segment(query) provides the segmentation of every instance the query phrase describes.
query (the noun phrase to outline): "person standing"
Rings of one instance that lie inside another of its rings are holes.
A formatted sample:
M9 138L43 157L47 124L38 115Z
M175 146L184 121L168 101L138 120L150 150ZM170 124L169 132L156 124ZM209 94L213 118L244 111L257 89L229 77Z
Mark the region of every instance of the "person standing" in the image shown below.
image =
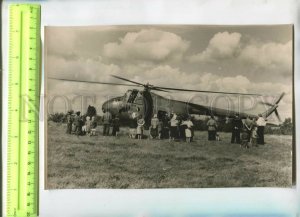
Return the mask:
M135 139L136 138L137 122L137 115L134 111L131 115L131 117L129 121L129 136L131 139Z
M211 115L210 118L207 123L208 129L208 139L209 141L216 140L216 136L217 124L216 120L215 120L213 115Z
M247 131L248 135L248 142L250 142L251 133L253 128L253 120L251 120L250 116L247 116L246 120L245 118L244 126Z
M82 133L82 123L80 115L80 111L76 112L76 115L74 119L75 130L75 134L77 135L81 135Z
M182 125L185 125L186 126L185 130L185 134L186 142L190 143L191 141L192 133L192 129L194 125L193 126L193 121L192 123L190 116L187 120L182 123Z
M161 138L166 139L170 138L170 119L168 114L164 114L162 118L162 131Z
M110 125L112 118L112 117L109 111L104 111L103 118L102 117L103 125L103 136L107 136L109 135Z
M96 122L95 116L92 116L91 123L91 136L96 136L97 120Z
M69 112L68 111L67 118L67 129L66 133L69 134L73 133L72 132L73 118L71 113Z
M150 139L156 138L158 135L158 129L159 119L158 119L156 114L154 114L153 118L151 120L151 124L149 130L149 135Z
M114 119L112 121L112 129L113 127L112 131L112 135L117 137L120 130L120 121L118 115L116 115Z
M143 131L145 122L142 116L141 115L137 121L137 129L136 133L137 131L137 136L139 140L141 140L143 136Z
M265 144L264 139L264 129L266 125L266 121L262 116L262 114L259 114L259 116L256 122L257 126L257 132L258 136L257 143L261 145L264 145Z
M257 147L258 146L257 143L257 139L258 137L257 132L257 128L258 127L254 126L252 131L251 134L251 138L250 143L252 146L253 147Z
M249 137L249 133L247 129L245 128L242 129L241 143L240 147L243 148L244 148L248 149L249 147L249 140L248 142Z
M85 129L88 136L89 135L90 137L91 129L92 122L89 116L87 116L86 118L85 127L86 125Z
M170 123L170 140L176 140L174 139L178 138L178 125L177 114L176 116L175 112L171 118Z
M236 114L234 119L232 121L232 130L231 143L235 143L240 144L241 140L240 142L240 134L243 127L243 125L242 121L239 116L240 115Z
M162 120L159 119L158 126L157 124L158 135L158 139L161 139L162 137L163 128L163 124Z

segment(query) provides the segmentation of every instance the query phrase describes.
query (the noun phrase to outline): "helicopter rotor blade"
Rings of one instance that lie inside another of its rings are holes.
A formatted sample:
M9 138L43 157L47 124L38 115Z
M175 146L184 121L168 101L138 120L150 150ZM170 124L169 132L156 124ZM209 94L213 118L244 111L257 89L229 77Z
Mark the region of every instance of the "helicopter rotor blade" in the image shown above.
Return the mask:
M284 91L279 97L275 103L276 104L278 104L284 96L285 95Z
M274 111L277 118L278 118L279 122L282 122L282 120L279 114L277 109L274 110L276 111Z
M122 80L136 84L136 85L145 86L145 85L138 82L137 82L124 78L114 75L111 75L112 77Z
M161 87L159 86L151 85L151 87L148 87L149 89L154 90L161 90L159 91L166 90L184 91L187 92L194 92L211 93L225 94L242 95L246 95L261 96L261 94L243 93L231 92L207 91L186 89L176 88ZM115 75L111 75L112 77L123 80L129 82L146 87L147 87L147 85L124 78Z
M151 89L151 90L165 92L171 92L169 91L158 88L154 87L149 89Z
M72 79L68 79L58 78L48 77L49 79L58 80L72 82L90 83L94 84L98 84L113 85L128 86L135 86L133 87L142 86L140 85L128 84L124 84L109 82L104 82L92 81L78 80Z
M183 91L188 92L194 92L209 93L216 93L227 94L242 95L251 95L260 96L261 94L244 93L230 92L212 91L196 90L189 89L173 88L162 87L158 86L153 86L156 88L167 90Z
M267 102L259 102L259 104L266 105L271 107L275 105L274 104Z

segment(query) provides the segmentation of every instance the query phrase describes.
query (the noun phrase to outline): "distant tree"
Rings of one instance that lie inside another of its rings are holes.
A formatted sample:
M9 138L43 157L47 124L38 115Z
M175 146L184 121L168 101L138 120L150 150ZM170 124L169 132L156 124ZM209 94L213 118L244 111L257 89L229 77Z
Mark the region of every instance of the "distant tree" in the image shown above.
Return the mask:
M90 104L87 109L86 116L90 116L91 117L96 115L97 113L96 108L94 106L90 106Z
M293 126L292 119L290 118L286 118L280 127L281 133L285 135L289 135L293 134Z
M55 114L50 114L48 117L48 121L52 121L58 123L62 123L66 121L66 115L63 113L53 113Z
M73 115L74 114L74 110L70 109L72 110L68 110L67 113L68 114Z

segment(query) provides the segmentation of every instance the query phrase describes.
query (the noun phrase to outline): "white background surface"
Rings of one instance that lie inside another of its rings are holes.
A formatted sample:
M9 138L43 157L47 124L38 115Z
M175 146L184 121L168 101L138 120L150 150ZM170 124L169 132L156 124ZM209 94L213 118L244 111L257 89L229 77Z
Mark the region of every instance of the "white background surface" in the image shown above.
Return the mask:
M40 125L40 216L44 217L109 216L188 216L211 215L216 216L233 215L237 216L246 215L260 216L265 215L295 216L298 211L299 199L299 189L295 187L290 189L268 188L238 188L216 189L176 189L130 190L44 190L44 124L41 120ZM280 0L276 1L260 0L182 0L175 1L166 0L101 0L97 1L34 1L42 4L42 30L44 25L63 25L61 26L128 24L231 24L289 24L294 23L296 28L295 37L295 59L299 58L299 23L299 3L295 0ZM5 1L3 5L3 52L4 72L3 76L4 94L3 105L7 105L7 78L8 24L8 4L13 1ZM3 107L3 146L4 174L6 173L6 152L7 136L5 131L7 123L7 108ZM295 63L296 107L298 113L299 89L297 85L299 81L299 61ZM300 118L296 116L297 129L299 129ZM296 178L300 179L299 172ZM296 140L299 141L299 133ZM299 149L296 153L299 157ZM6 179L4 175L4 184Z

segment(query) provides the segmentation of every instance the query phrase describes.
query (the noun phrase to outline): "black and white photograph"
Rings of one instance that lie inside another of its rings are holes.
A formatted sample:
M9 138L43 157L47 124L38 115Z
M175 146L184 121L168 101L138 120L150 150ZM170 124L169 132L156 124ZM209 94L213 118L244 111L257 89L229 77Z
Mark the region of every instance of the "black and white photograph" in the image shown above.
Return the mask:
M121 26L45 26L45 189L140 189L169 188L271 187L291 187L293 182L295 139L294 123L293 48L293 25L127 25Z

